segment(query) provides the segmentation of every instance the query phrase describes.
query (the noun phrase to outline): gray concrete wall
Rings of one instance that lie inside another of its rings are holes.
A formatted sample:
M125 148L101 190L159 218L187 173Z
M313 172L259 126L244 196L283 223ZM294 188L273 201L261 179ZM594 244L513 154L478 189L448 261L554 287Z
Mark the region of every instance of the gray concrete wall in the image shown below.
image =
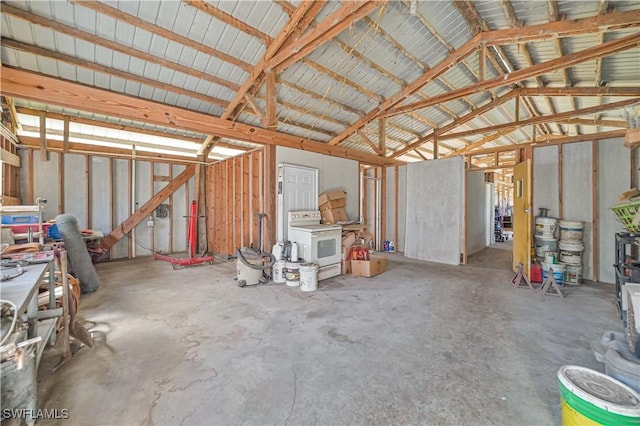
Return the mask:
M538 216L540 207L542 207L550 209L548 215L552 217L559 217L559 182L558 177L559 173L558 162L558 146L545 146L543 147L536 147L533 151L533 215Z
M346 211L350 220L357 220L359 215L359 164L357 161L334 157L321 154L283 147L276 147L276 164L285 163L307 167L316 168L319 170L318 194L320 194L326 191L335 190L342 190L347 192L347 200Z
M585 231L583 241L585 249L583 253L583 278L593 280L593 214L592 210L593 188L592 147L591 141L582 143L568 144L563 147L563 219L583 221L585 225Z
M486 203L486 191L484 177L484 171L466 171L466 187L465 185L466 198L465 206L466 210L466 248L468 256L480 251L486 247L487 222Z
M407 257L456 265L460 263L460 256L462 249L463 220L465 176L464 159L460 156L441 160L412 163L407 164L407 202L405 252Z
M630 152L628 148L624 147L622 138L614 140L603 140L598 143L598 183L599 225L598 229L599 251L599 281L611 283L615 282L615 274L612 266L615 261L615 233L624 231L624 227L616 218L615 214L609 210L612 206L619 204L618 195L630 188Z

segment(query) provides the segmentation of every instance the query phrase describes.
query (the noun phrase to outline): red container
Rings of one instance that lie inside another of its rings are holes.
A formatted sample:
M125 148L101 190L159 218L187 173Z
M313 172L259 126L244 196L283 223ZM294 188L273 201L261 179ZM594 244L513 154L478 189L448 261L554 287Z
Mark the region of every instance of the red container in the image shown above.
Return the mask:
M39 226L36 222L36 224L31 224L9 225L4 225L4 227L11 227L13 234L27 234L30 228L32 232L39 232ZM48 235L48 228L53 225L50 223L43 223L42 226L45 237Z
M530 273L530 281L532 282L541 283L542 281L542 268L540 264L534 263L535 264L531 264Z

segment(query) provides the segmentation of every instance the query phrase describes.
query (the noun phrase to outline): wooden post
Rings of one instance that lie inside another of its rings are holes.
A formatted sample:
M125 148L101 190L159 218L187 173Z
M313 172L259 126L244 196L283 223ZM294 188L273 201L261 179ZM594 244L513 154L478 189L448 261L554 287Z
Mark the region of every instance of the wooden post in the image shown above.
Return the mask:
M378 127L379 133L378 137L380 154L382 157L386 156L386 122L385 118L380 118L378 121Z
M275 73L272 71L266 71L266 103L265 122L264 124L267 129L271 130L275 130L277 126L276 106L277 102L276 92Z
M270 250L276 240L276 175L277 171L276 166L276 148L272 145L268 145L263 148L265 158L263 171L264 193L264 211L267 215L263 223L263 240L262 247L266 250Z
M630 151L630 162L631 166L630 181L630 188L636 188L637 184L637 178L638 168L637 155L638 151L637 148L631 148Z
M439 152L438 154L439 149L438 134L438 129L434 129L433 149L433 157L434 159L438 159L439 157Z
M46 112L42 111L40 114L40 161L49 161L49 154L47 150L46 129Z
M62 145L63 149L63 153L68 153L69 151L69 130L70 120L69 116L65 115L64 117L63 126L64 124L63 131L63 141Z
M592 189L592 227L593 237L592 252L593 256L592 260L593 270L593 282L599 282L599 240L598 231L599 233L598 224L599 207L598 198L598 173L599 161L598 157L599 153L597 141L592 141Z
M562 218L564 217L563 200L563 146L561 143L558 147L558 185L559 191L558 189L559 203L559 217Z

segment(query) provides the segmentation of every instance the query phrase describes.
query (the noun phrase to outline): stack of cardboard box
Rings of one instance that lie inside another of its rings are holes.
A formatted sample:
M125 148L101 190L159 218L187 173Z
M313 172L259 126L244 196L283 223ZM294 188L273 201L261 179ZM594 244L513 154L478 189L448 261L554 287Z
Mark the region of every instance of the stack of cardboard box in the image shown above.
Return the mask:
M326 223L335 224L348 221L348 217L345 210L346 202L346 192L342 191L329 191L320 195L319 198L318 203L322 219L322 223Z
M377 275L385 271L386 267L386 258L369 254L369 249L373 240L373 234L367 232L366 225L353 224L343 226L342 241L342 268L343 274L351 274L359 276L368 277ZM352 253L357 252L367 251L368 254L367 259L355 259Z

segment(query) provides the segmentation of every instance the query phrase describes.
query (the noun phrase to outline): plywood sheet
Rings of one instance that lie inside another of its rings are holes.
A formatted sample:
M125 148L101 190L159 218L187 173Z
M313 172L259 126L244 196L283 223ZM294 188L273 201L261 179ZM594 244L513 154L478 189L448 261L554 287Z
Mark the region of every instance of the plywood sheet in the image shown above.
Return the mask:
M465 178L464 160L461 156L446 159L413 163L407 164L407 203L405 249L405 256L413 258L456 265L460 263L460 256L462 252L464 195Z
M603 140L598 143L598 173L599 233L599 281L611 283L615 283L615 275L613 265L615 261L615 233L624 231L624 227L616 218L615 214L609 208L619 203L618 198L619 194L629 189L630 183L630 158L629 149L623 146L623 138L612 140Z
M593 189L592 146L591 142L568 144L563 147L563 208L564 212L563 219L581 221L585 223L583 243L585 248L583 254L583 278L590 280L593 279L593 213L592 209Z

